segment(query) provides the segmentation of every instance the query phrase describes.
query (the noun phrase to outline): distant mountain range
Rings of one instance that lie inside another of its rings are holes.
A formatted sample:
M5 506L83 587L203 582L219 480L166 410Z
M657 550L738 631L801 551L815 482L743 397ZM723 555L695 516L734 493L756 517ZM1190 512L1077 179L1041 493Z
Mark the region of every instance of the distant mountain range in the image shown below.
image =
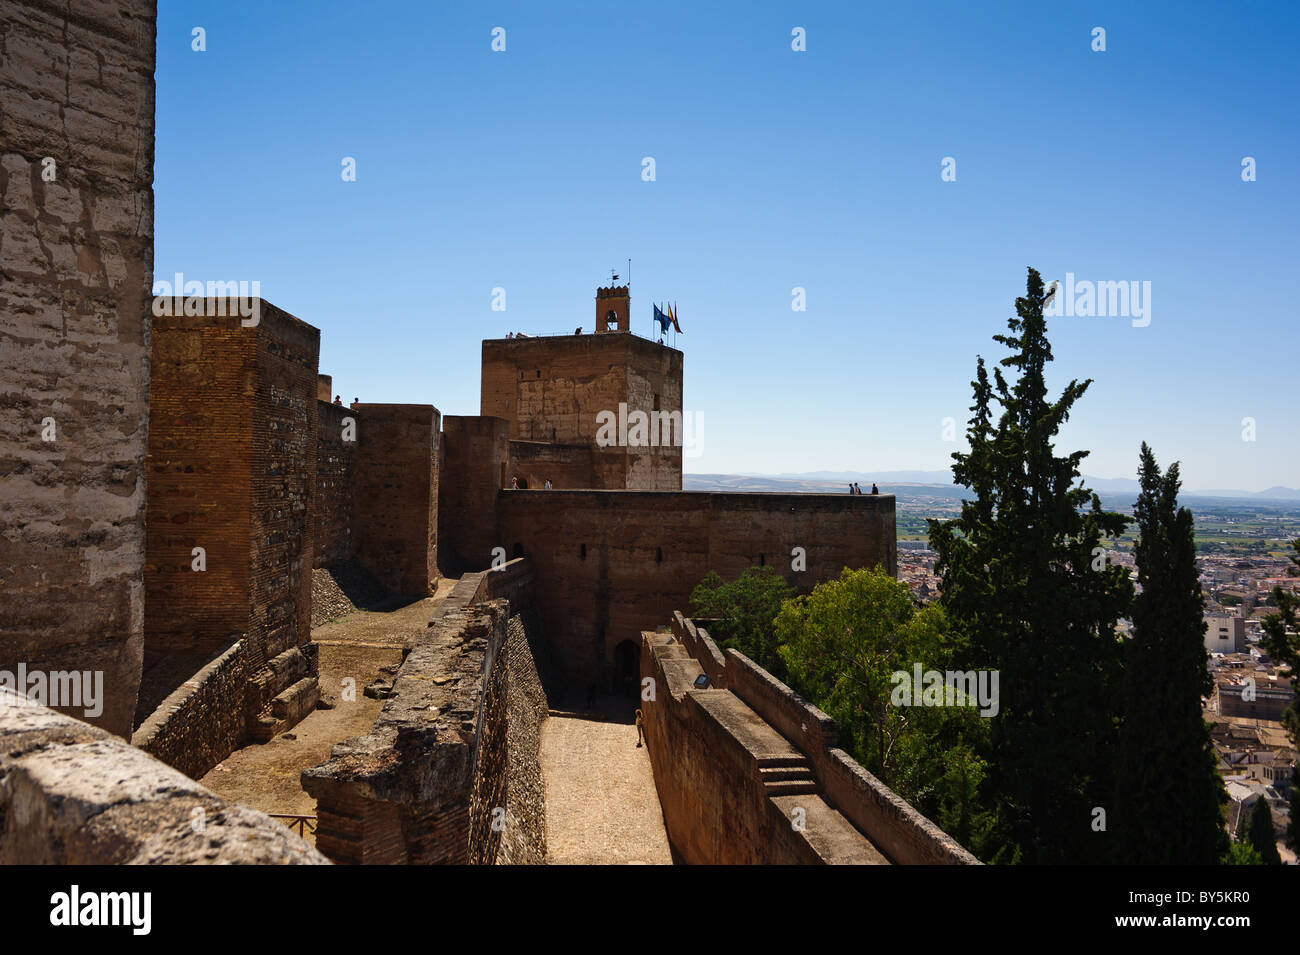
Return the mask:
M806 490L810 492L825 492L855 481L869 489L872 481L880 485L924 487L934 488L936 496L949 496L961 490L953 485L951 470L909 470L871 473L846 471L823 471L770 474L687 474L683 476L683 487L689 490L720 490L777 491ZM1185 497L1245 499L1277 501L1300 501L1300 489L1281 486L1274 486L1258 492L1230 489L1184 490ZM1086 485L1101 494L1137 494L1140 484L1132 478L1102 478L1084 475Z

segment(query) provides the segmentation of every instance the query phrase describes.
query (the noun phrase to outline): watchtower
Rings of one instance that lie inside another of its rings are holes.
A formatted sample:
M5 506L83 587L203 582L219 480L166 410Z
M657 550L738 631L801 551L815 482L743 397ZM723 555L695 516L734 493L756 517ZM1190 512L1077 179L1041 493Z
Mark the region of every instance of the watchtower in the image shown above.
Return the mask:
M595 332L600 333L612 331L630 332L630 294L628 285L622 286L598 287L596 295L596 315Z

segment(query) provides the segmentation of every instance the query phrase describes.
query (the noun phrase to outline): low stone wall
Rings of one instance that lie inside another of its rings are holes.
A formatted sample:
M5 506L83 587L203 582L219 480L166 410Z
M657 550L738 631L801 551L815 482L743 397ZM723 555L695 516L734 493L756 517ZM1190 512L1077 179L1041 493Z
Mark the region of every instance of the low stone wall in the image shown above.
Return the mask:
M247 639L239 639L229 646L164 699L135 732L130 742L192 778L200 778L247 741L266 742L300 722L314 709L319 698L317 643L290 648L259 667Z
M781 786L769 781L766 789L779 792L773 802L803 799L808 820L815 814L828 819L822 808L846 821L894 864L979 864L975 857L836 746L838 727L830 717L733 648L722 655L705 630L678 612L671 620L672 637L643 633L642 673L655 678L661 694L667 687L667 704L645 704L647 731L657 784L674 846L691 861L760 861L769 848L755 838L772 839L793 857L806 854L805 846L791 845L785 831L765 832L767 807L753 796L764 778L763 760L768 760L767 777L803 781L804 794L779 795ZM727 801L738 822L720 818L717 824L731 828L730 845L714 846L700 801ZM812 842L819 861L838 861L836 855L853 848L853 841L834 823L825 830L836 838ZM709 689L694 689L695 678L708 674ZM727 771L722 770L724 754L739 754ZM766 734L773 733L791 748L789 753L778 753L781 744Z
M6 690L0 690L0 865L239 864L327 864L327 860L284 825L257 811L226 801L146 753L89 724L42 707L27 704Z
M807 756L824 797L897 864L979 864L974 856L837 746L838 727L834 720L738 651L727 649L727 687Z
M532 651L541 644L537 613L530 608L509 618L505 647L492 670L484 706L483 734L479 746L470 806L469 862L476 864L541 864L546 860L545 799L539 755L541 726L548 714L547 700Z
M531 568L521 559L498 570L465 575L446 599L428 630L411 641L385 706L369 734L337 744L328 762L302 773L303 788L317 800L317 846L334 861L353 864L542 862L545 857L544 799L538 755L540 728L548 712L535 652L543 645L538 619L530 604ZM517 605L496 594L511 593Z
M134 733L131 743L194 779L202 776L241 744L245 731L245 695L249 662L246 642L241 639L236 641L168 696Z
M703 669L674 635L643 633L642 676L654 680L655 698L642 703L647 748L670 842L680 858L689 864L728 865L793 864L888 864L886 857L816 792L805 758L733 693L721 688L695 688Z

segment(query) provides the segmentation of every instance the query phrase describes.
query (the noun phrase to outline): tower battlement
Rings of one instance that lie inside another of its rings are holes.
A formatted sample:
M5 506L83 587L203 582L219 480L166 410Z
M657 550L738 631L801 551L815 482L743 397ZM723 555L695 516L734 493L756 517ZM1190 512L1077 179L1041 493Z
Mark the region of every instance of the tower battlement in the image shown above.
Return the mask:
M596 297L596 314L595 331L599 333L613 331L630 331L630 293L628 284L623 286L598 287Z

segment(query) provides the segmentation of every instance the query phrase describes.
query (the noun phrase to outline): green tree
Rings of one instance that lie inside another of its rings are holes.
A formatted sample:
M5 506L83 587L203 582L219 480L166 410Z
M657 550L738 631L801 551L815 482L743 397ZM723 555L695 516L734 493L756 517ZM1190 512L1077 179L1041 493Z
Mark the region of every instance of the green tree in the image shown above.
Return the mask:
M921 663L923 670L948 670L954 655L944 610L936 604L918 610L908 587L878 568L870 570L844 570L838 579L818 585L810 595L786 602L774 624L791 685L834 718L841 729L841 743L859 762L967 847L979 846L988 824L979 800L985 767L977 752L988 723L971 706L895 706L896 673L904 673L910 682L914 664Z
M747 568L734 582L726 583L716 572L710 571L693 590L690 600L694 616L713 618L708 627L710 635L723 647L733 647L783 681L786 676L785 665L778 651L773 629L773 622L785 601L794 595L794 589L770 566Z
M1220 860L1221 864L1228 865L1264 865L1263 860L1260 855L1250 844L1234 842L1230 845Z
M978 360L967 436L970 452L954 454L954 481L974 492L955 521L930 521L930 544L937 551L942 598L957 635L973 657L1000 670L1002 705L990 728L987 783L996 815L992 862L1082 863L1108 860L1107 836L1092 827L1112 796L1116 721L1113 710L1121 660L1115 625L1132 600L1132 587L1124 571L1105 559L1104 546L1125 531L1126 517L1102 509L1098 496L1081 484L1079 466L1088 451L1056 456L1053 439L1091 382L1070 381L1059 398L1049 402L1045 370L1052 357L1043 311L1047 298L1039 273L1029 268L1025 296L1016 299L1016 316L1008 320L1009 333L993 339L1011 350L990 379L982 357ZM1009 385L1001 368L1011 368L1019 377Z
M1246 841L1261 857L1263 864L1272 865L1281 865L1281 858L1276 846L1276 838L1269 808L1266 799L1261 796L1256 800L1251 813Z
M1115 819L1119 861L1135 864L1214 864L1227 850L1228 840L1220 809L1227 799L1200 701L1213 690L1204 647L1204 600L1198 578L1193 515L1178 504L1179 465L1175 462L1162 477L1150 447L1142 443L1139 473L1141 488L1135 511L1139 535L1134 549L1140 593L1133 599L1133 635L1125 647L1125 672Z

